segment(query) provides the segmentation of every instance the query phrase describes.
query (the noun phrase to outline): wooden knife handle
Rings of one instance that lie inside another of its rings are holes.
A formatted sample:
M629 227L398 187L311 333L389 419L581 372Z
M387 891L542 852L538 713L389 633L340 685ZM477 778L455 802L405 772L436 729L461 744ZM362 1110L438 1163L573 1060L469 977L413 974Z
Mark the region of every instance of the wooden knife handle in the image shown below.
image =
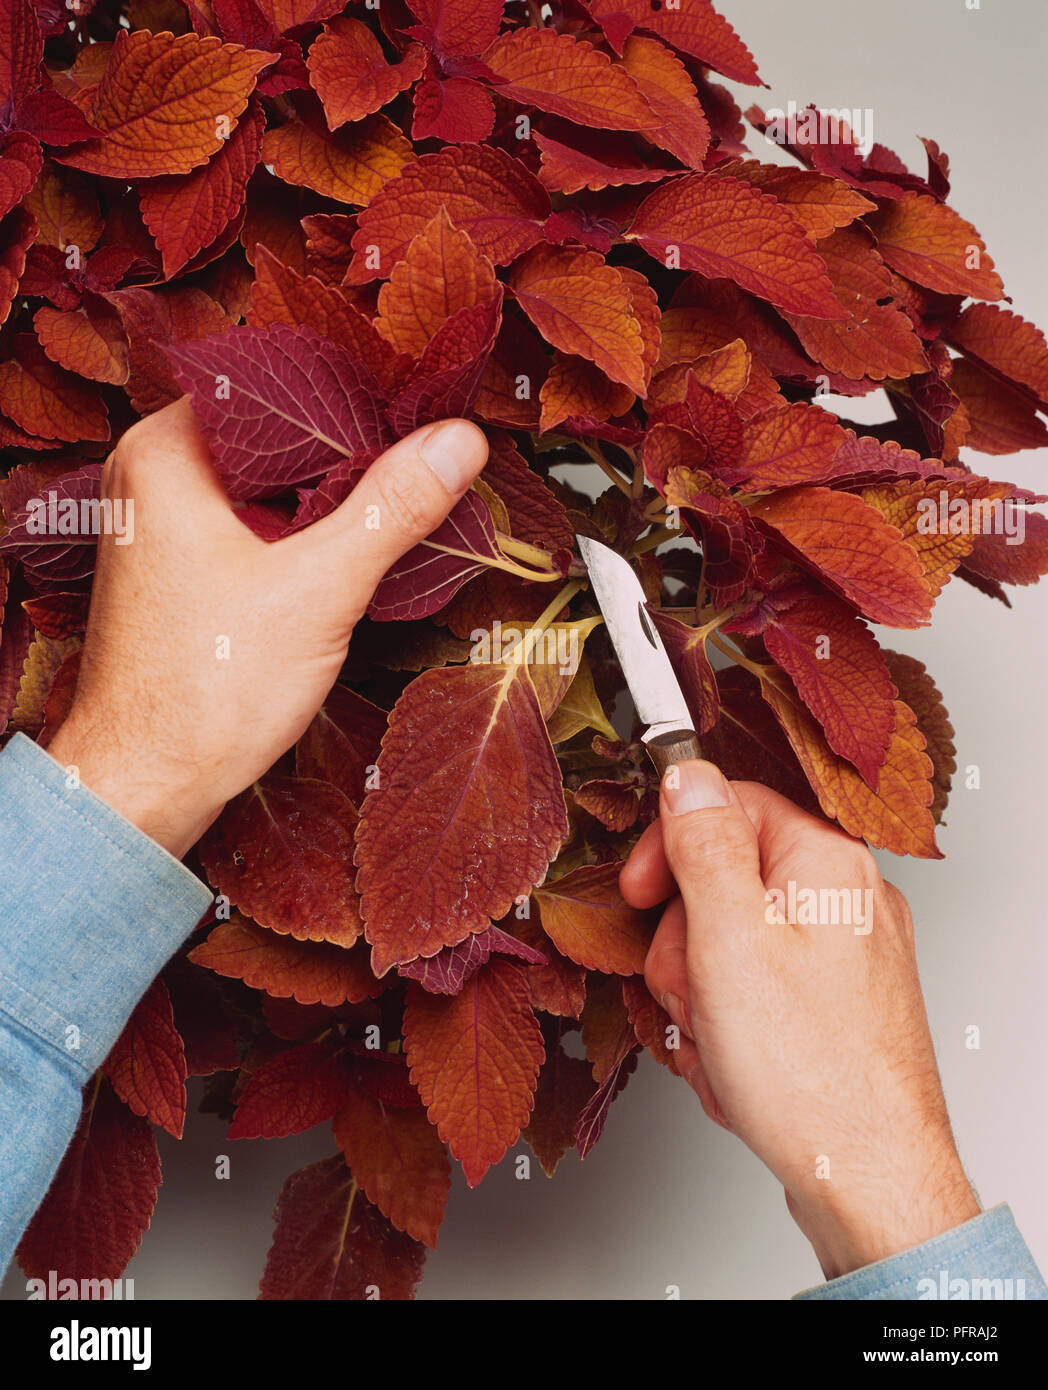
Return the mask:
M697 759L702 756L697 736L691 730L676 730L659 736L645 745L661 780L669 766L688 760Z

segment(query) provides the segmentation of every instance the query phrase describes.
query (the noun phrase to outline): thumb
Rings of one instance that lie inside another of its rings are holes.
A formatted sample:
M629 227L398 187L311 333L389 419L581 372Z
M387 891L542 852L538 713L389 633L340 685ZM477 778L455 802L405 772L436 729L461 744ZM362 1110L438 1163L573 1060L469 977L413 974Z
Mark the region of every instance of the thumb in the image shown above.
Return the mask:
M766 905L765 891L760 874L760 853L757 832L730 784L712 763L697 760L671 765L663 778L660 819L665 857L684 901L687 916L689 945L710 933L761 923Z
M378 457L368 468L344 503L311 529L315 539L322 528L326 538L354 545L354 580L368 599L392 564L440 525L487 461L487 442L480 428L464 419L450 419L424 427L403 438Z

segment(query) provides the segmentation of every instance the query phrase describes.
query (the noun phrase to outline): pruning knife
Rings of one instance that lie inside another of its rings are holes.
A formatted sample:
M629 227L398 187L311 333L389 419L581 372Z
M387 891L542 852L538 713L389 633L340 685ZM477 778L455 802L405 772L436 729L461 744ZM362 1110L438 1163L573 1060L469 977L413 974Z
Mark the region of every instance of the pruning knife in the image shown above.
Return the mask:
M642 586L628 562L607 546L580 535L576 538L599 606L640 720L648 726L641 738L661 778L670 765L701 756L692 718L662 641L644 606L646 602Z

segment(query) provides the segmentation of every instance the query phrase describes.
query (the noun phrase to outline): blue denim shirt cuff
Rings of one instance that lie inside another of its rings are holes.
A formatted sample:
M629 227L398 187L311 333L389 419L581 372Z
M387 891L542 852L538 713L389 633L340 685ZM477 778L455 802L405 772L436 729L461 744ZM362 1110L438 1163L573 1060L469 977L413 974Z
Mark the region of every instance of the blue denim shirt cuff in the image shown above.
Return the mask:
M1048 1289L1018 1229L1008 1205L1002 1204L916 1247L793 1296L799 1300L1041 1300L1048 1299Z
M24 1030L52 1045L80 1075L81 1084L104 1060L141 995L212 903L212 893L193 873L85 787L70 785L66 770L27 736L17 733L0 754L0 836L6 873L0 879L0 1009Z

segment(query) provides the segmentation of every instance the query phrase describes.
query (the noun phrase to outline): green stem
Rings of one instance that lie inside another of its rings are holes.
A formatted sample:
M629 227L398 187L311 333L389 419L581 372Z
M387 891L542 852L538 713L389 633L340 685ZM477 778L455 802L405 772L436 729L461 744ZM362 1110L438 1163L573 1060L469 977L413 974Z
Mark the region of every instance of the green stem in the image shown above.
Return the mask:
M507 555L523 561L539 569L550 571L554 570L553 560L549 553L544 549L496 531L496 540L501 550Z
M716 631L710 633L710 640L714 646L735 663L747 670L761 681L765 678L766 673L770 671L771 667L753 662L735 647L724 640Z
M539 617L527 627L521 639L504 659L506 665L526 663L538 638L550 625L556 616L583 586L583 580L573 580L566 583Z

